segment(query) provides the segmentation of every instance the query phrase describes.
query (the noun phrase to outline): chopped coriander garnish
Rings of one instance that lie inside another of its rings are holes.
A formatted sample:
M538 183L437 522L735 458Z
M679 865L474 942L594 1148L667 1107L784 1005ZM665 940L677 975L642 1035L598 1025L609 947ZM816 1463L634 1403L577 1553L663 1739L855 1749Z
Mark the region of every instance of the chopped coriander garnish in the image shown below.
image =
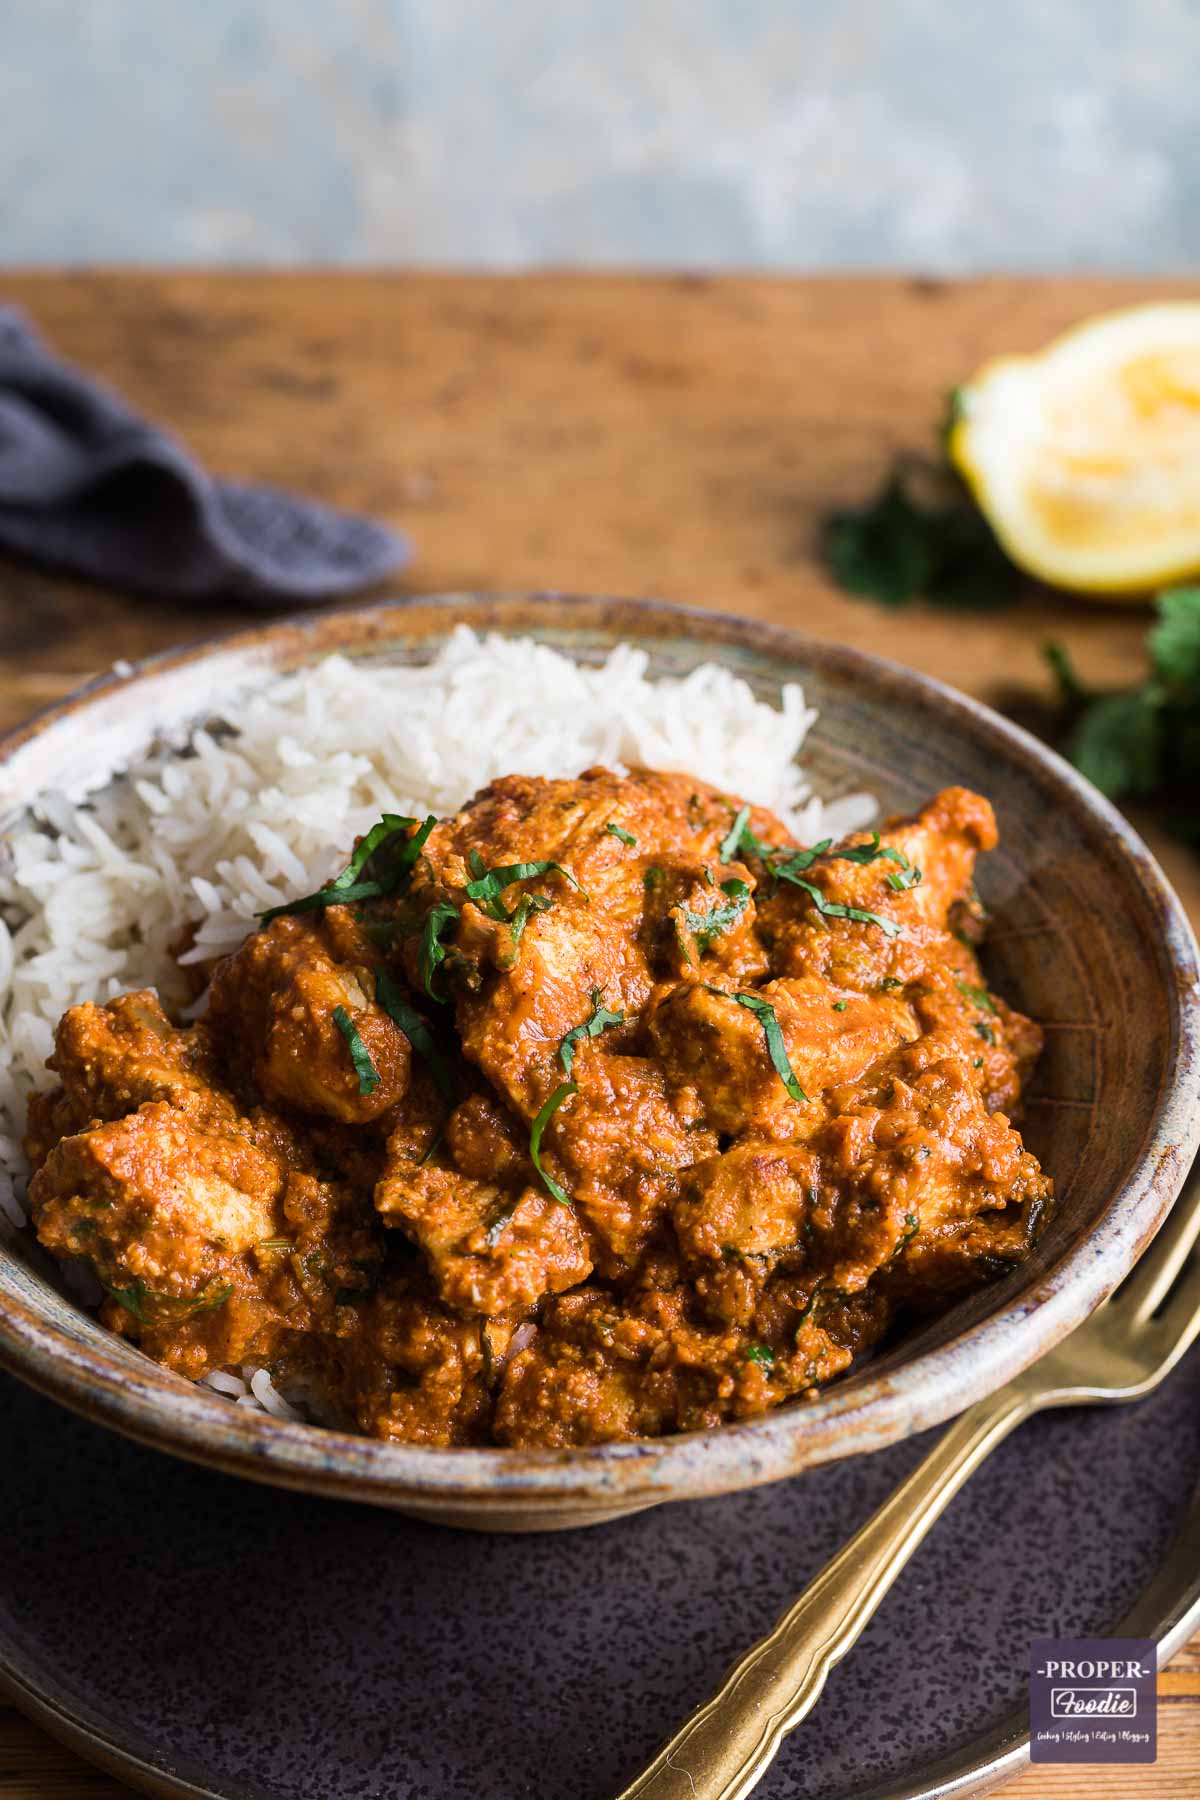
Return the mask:
M719 861L725 865L742 852L763 861L773 856L783 853L779 848L771 846L760 840L748 825L750 806L745 804L736 815L730 828L719 848ZM825 846L829 846L830 839Z
M142 1278L137 1278L129 1288L119 1289L102 1283L109 1296L121 1307L143 1323L149 1322L145 1309L145 1301L149 1293Z
M720 904L706 912L696 912L684 905L680 907L680 921L693 937L702 953L709 949L714 938L730 928L745 913L750 897L750 886L736 877L721 883L720 891L728 897L725 903Z
M904 1218L905 1230L899 1241L898 1250L902 1249L917 1235L919 1228L919 1220L916 1214L906 1213Z
M915 865L911 864L900 872L890 871L885 873L885 881L892 890L899 893L907 892L922 882L922 870Z
M283 915L297 914L354 901L384 897L396 891L411 872L436 821L431 814L419 826L414 818L386 813L359 843L346 867L331 883L314 893L267 910L257 916L263 925Z
M980 1021L975 1024L975 1032L987 1044L994 1046L996 1042L995 1034L991 1026L985 1022Z
M837 1002L832 1003L832 1010L839 1013L844 1012L847 1008L848 1002L844 999Z
M566 1100L578 1092L577 1084L569 1079L555 1089L541 1108L532 1123L530 1138L530 1154L535 1168L544 1185L556 1201L564 1205L570 1205L570 1197L560 1185L543 1167L540 1156L540 1149L543 1133L553 1115Z
M638 841L635 835L631 833L614 821L609 821L605 826L605 831L616 838L628 847L635 847Z
M997 1009L987 989L971 985L961 980L956 978L955 984L958 990L979 1009L993 1015L997 1014Z
M643 886L648 891L653 891L663 884L664 872L662 868L656 865L649 865L645 870L643 876Z
M521 896L509 920L510 935L514 951L519 944L529 919L535 913L546 912L552 908L553 902L549 896L538 894Z
M881 979L878 985L879 992L888 992L902 988L906 985L903 980L892 976L886 976Z
M874 831L868 844L852 846L838 852L837 859L861 866L869 865L880 859L887 859L898 863L904 870L911 867L909 860L904 853L895 847L882 845L879 831Z
M376 1000L409 1041L412 1047L426 1063L442 1098L449 1106L457 1099L457 1089L453 1075L437 1046L427 1023L407 1002L386 971L376 970L375 975Z
M550 873L560 874L583 895L583 890L571 871L556 861L546 860L523 862L486 869L478 850L471 850L468 860L473 879L466 884L466 895L491 918L501 923L511 923L514 917L503 905L502 895L509 886Z
M574 1027L565 1034L559 1045L558 1056L565 1074L570 1076L577 1044L583 1039L598 1037L605 1028L624 1024L624 1012L607 1010L602 1004L605 989L595 988L591 993L592 1013L588 1020Z
M738 852L741 846L742 834L750 817L750 806L744 805L736 814L729 830L718 849L719 861L726 865Z
M808 1099L792 1070L782 1032L773 1006L758 995L737 992L732 997L737 1003L755 1014L762 1025L771 1062L790 1097L798 1103L807 1103Z
M748 1346L746 1350L746 1359L766 1368L772 1367L775 1360L775 1354L772 1348L766 1344L756 1343Z
M843 918L877 926L889 936L898 936L902 928L896 921L868 910L829 900L818 886L800 876L795 870L810 866L812 853L802 852L797 855L808 857L808 861L800 862L797 857L787 862L772 864L772 872L777 878L791 883L807 893L822 916Z
M368 1096L372 1094L380 1082L380 1077L358 1030L346 1009L339 1005L333 1011L333 1021L346 1043L357 1079L359 1095Z
M140 1276L128 1288L116 1289L101 1281L108 1295L119 1305L142 1323L153 1323L146 1311L146 1302L172 1313L177 1317L188 1317L197 1312L217 1309L229 1299L233 1291L232 1282L212 1280L193 1298L158 1292L149 1288Z
M458 908L449 902L439 902L432 907L425 917L418 954L418 967L423 989L428 997L439 1003L444 1003L445 996L436 992L433 983L434 975L449 953L442 941L442 934L452 922L457 923L459 916Z
M985 1065L982 1056L976 1056L973 1061L973 1067L977 1069L981 1068Z

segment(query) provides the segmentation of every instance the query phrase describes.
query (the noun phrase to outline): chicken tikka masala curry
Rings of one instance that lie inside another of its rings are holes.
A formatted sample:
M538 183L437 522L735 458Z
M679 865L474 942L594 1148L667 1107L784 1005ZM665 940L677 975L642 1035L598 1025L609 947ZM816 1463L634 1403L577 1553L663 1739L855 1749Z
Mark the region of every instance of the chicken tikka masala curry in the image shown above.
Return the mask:
M930 1312L1023 1259L1047 1216L1053 1186L1009 1120L1041 1044L1039 1028L987 988L975 952L984 928L972 868L997 837L987 800L956 787L878 833L798 848L777 818L680 774L591 769L577 779L501 778L444 821L384 817L328 887L277 909L213 973L204 1016L179 1025L149 989L65 1013L50 1064L61 1085L30 1102L31 1208L41 1242L60 1258L85 1259L106 1289L103 1322L187 1378L253 1363L310 1395L318 1417L381 1437L438 1445L571 1446L711 1427L813 1392L880 1339L895 1318Z

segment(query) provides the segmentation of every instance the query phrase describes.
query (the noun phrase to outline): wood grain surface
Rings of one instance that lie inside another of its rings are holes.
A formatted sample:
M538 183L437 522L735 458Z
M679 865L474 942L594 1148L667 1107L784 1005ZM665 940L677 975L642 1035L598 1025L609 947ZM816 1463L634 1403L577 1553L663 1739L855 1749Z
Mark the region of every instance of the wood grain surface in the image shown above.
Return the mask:
M539 589L662 596L753 615L894 657L1003 707L1049 698L1039 645L1050 634L1070 646L1084 675L1100 683L1128 680L1141 666L1146 613L1135 607L1088 606L1035 588L1014 608L984 615L918 608L891 614L837 592L819 566L819 527L830 508L868 496L897 452L928 450L947 389L992 353L1031 348L1089 312L1151 298L1195 296L1195 285L1091 279L975 281L577 276L38 274L4 277L0 297L22 303L55 347L109 379L133 404L183 436L213 471L278 483L387 518L412 534L417 554L400 591ZM101 668L245 621L227 606L182 609L3 564L0 568L0 727L13 723ZM1200 1800L1200 1637L1160 1677L1160 1762L1148 1769L1030 1769L1004 1790L1018 1800ZM81 1763L12 1711L0 1709L0 1800L114 1800L128 1790ZM1200 860L1149 833L1196 920L1200 922Z

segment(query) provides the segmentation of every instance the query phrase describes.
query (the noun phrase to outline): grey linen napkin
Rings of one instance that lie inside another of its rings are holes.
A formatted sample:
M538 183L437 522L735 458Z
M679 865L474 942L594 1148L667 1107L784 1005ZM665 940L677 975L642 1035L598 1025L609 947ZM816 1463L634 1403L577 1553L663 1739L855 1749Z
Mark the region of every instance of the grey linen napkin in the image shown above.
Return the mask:
M136 417L106 387L52 355L18 313L0 306L0 550L110 585L185 600L234 597L261 606L308 604L354 592L384 578L409 560L409 543L388 526L265 486L213 479L168 434Z

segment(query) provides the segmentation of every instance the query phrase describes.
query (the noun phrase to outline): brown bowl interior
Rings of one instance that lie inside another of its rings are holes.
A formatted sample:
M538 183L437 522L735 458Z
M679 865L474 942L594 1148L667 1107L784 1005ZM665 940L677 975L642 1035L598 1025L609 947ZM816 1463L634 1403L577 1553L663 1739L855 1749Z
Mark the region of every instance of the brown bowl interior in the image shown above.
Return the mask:
M45 786L63 787L121 764L160 728L219 709L232 677L250 668L293 668L335 648L353 656L422 659L457 619L509 631L531 630L579 658L599 660L619 637L645 646L656 674L677 674L717 657L769 698L784 680L800 680L821 714L804 754L817 791L827 798L867 788L886 810L909 810L942 786L960 782L988 794L1001 821L1001 848L981 863L978 886L992 919L985 961L994 986L1044 1025L1047 1045L1028 1099L1024 1135L1056 1181L1058 1210L1027 1265L900 1337L817 1399L717 1433L576 1452L424 1451L264 1420L175 1380L63 1299L44 1261L22 1243L0 1250L0 1361L47 1392L147 1442L243 1473L498 1529L578 1523L656 1501L739 1487L882 1444L943 1418L1009 1378L1075 1325L1122 1277L1169 1207L1194 1151L1198 1125L1186 1100L1196 1065L1196 946L1178 905L1149 854L1119 817L1045 749L973 703L887 664L732 618L645 603L455 597L439 603L394 603L279 625L160 660L132 680L107 680L16 734L0 749L0 818L9 816Z

